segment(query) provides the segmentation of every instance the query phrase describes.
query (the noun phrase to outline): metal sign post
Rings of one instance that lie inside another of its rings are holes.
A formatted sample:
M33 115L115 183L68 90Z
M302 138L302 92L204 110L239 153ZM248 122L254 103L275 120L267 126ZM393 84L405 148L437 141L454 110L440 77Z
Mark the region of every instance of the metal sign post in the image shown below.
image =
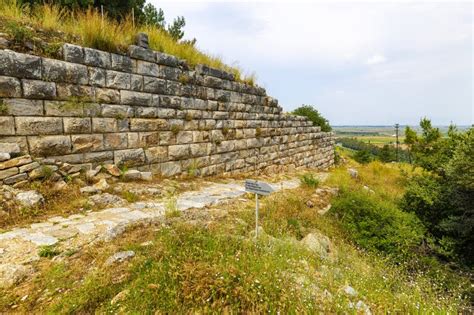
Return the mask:
M275 190L268 184L264 182L260 182L255 180L246 180L245 183L245 190L246 192L255 193L256 203L255 218L256 216L255 236L257 239L258 235L258 229L259 209L259 195L268 195Z

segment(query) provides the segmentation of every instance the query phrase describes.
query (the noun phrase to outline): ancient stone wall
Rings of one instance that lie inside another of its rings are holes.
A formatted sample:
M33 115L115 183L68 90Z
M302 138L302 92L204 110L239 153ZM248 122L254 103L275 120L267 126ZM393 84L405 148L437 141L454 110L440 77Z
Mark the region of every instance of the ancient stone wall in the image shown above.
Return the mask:
M204 175L245 172L260 169L303 166L325 168L333 164L333 141L331 133L322 132L305 118L283 114L276 100L266 95L266 90L236 81L232 74L200 65L191 71L185 62L172 56L136 46L130 46L128 55L120 55L73 45L65 44L62 51L63 60L50 59L0 49L0 143L18 143L23 154L51 158L72 164L90 163L94 165L106 163L124 164L168 176L189 172Z

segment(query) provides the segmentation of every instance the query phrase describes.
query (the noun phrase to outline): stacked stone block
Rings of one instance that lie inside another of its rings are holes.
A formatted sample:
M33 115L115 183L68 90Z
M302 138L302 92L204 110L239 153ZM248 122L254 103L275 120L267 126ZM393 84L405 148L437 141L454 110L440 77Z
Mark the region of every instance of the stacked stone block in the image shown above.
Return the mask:
M190 71L186 62L169 55L136 46L130 46L128 55L120 55L69 44L63 46L63 61L0 50L0 143L17 143L23 153L36 157L46 157L72 164L90 163L94 164L115 163L152 171L167 176L193 171L203 175L245 172L260 169L307 166L327 169L333 162L333 139L331 133L322 132L305 118L284 114L277 101L267 95L264 89L236 81L232 74L202 65Z

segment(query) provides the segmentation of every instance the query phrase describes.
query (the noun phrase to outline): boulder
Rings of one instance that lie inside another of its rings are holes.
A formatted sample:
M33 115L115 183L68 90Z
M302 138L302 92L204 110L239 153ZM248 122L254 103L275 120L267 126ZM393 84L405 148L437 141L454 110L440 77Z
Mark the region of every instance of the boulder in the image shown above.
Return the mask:
M353 177L354 179L358 178L358 172L357 170L353 168L349 168L348 171L348 172L352 179Z
M123 252L118 252L108 258L105 263L105 266L109 266L113 264L123 262L128 260L134 257L135 256L135 252L133 251L121 251Z
M88 186L80 188L80 192L83 194L95 194L99 192L99 191L96 187L92 186Z
M318 232L314 232L307 235L300 241L301 244L310 250L317 254L322 258L326 258L328 257L330 252L331 252L331 243L328 237Z
M355 289L348 285L345 285L342 289L346 295L351 296L357 296L358 293L357 292Z
M44 202L44 198L41 194L34 190L29 190L31 191L21 192L16 195L16 200L22 204L24 206L28 207L32 207Z
M121 171L120 170L116 165L112 164L105 164L104 167L109 174L113 176L117 177L121 175Z
M129 170L124 173L124 179L127 180L137 180L141 179L141 172L137 170Z
M103 178L100 180L92 186L98 190L102 191L106 190L111 186L107 183L106 179Z
M29 266L14 264L0 264L0 288L8 288L18 283L22 280L30 275L34 273L33 267Z

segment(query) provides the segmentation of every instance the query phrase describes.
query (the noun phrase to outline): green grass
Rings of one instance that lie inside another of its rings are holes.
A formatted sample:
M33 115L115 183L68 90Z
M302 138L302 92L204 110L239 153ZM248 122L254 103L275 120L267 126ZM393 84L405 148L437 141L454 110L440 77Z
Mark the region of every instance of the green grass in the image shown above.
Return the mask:
M301 184L307 187L312 188L316 188L319 184L319 179L314 176L313 174L308 173L301 175L300 180Z

